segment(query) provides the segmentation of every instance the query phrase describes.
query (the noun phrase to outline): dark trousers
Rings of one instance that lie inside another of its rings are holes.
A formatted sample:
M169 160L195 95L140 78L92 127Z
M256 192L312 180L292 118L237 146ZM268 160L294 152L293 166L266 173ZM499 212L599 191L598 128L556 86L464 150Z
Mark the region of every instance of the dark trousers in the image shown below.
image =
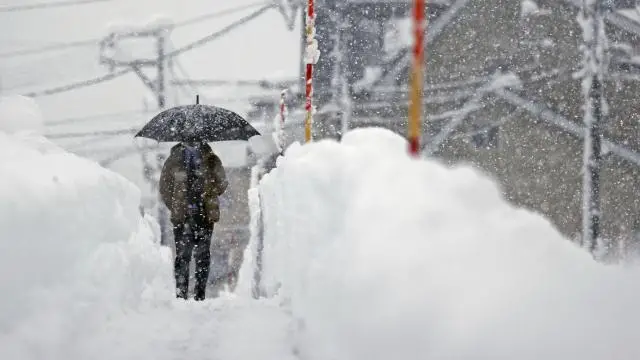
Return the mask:
M177 298L188 299L190 261L193 254L195 261L195 282L194 300L204 300L211 259L210 250L211 240L213 229L211 225L204 225L201 223L194 223L193 225L179 224L174 225L174 234L176 250L176 256L174 266L174 271L176 284Z

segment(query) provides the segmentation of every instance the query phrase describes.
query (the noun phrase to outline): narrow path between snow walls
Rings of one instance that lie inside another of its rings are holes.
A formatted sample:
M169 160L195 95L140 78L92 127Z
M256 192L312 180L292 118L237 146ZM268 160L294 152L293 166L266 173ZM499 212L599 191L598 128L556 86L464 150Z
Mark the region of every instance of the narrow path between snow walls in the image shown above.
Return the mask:
M28 98L9 102L0 97L0 359L6 360L223 359L293 359L289 316L272 300L241 299L229 294L199 303L175 299L171 251L158 245L157 222L148 216L142 217L139 212L140 192L134 185L122 177L91 162L66 152L39 135L40 114Z
M278 161L278 165L250 191L254 215L260 210L264 222L262 292L286 304L300 323L300 343L303 359L502 359L537 360L640 359L636 326L640 321L640 273L639 269L599 265L584 251L559 235L542 216L509 206L492 180L468 167L448 168L432 161L410 159L406 154L406 143L401 137L382 129L358 129L347 134L341 143L327 140L303 146L293 144ZM242 272L241 291L250 292L257 245L255 235L250 246Z

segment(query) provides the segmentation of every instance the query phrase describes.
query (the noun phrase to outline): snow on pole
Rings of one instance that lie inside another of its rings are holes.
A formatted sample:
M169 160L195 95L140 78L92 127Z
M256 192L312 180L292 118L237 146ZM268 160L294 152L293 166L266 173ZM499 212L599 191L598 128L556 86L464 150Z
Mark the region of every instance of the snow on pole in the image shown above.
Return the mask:
M596 257L611 250L608 246L612 244L604 244L605 248L599 249L601 213L600 202L600 173L602 165L601 145L602 137L602 126L607 110L607 105L604 96L604 72L608 65L607 49L608 45L605 31L603 3L595 0L583 0L582 10L577 18L583 32L583 66L577 77L582 79L582 89L584 100L584 125L585 129L583 159L583 217L582 221L583 245Z
M306 84L305 89L306 98L305 105L306 114L305 121L305 142L309 142L312 140L311 127L312 129L313 105L312 101L313 91L312 77L313 75L313 65L317 63L320 54L315 36L315 23L314 0L308 0L308 4L306 20L306 45L304 59L306 64L305 79Z
M281 91L280 106L280 110L278 116L274 120L274 132L273 137L278 149L281 153L284 149L284 125L288 114L288 110L285 103L287 89Z
M284 127L284 124L286 119L286 115L287 111L285 103L286 95L286 90L281 91L280 106L280 122L281 128L280 126L281 131Z
M249 262L252 266L252 275L251 291L253 298L258 299L262 294L262 273L263 245L264 241L263 234L263 215L259 184L261 179L265 172L265 159L262 155L251 169L250 188L248 191L248 197L250 216L250 246L246 249L248 255L244 258L251 259L253 263Z
M414 32L413 61L410 77L410 97L408 127L409 151L412 156L418 156L421 124L423 75L422 70L424 58L424 22L425 0L414 0L414 20L413 24Z

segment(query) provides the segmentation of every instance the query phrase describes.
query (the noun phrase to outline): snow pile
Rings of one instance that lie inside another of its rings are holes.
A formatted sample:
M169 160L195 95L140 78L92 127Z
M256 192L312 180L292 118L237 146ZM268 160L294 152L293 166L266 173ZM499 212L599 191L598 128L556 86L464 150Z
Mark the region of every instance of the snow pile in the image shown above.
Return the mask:
M174 304L172 277L168 250L159 248L149 227L144 225L147 220L140 219L138 230L129 236L129 240L96 245L85 257L74 259L73 277L65 282L57 281L56 285L44 285L25 295L31 306L21 320L7 329L6 333L0 332L0 359L90 359L137 358L127 354L138 341L146 341L143 337L133 338L122 337L122 333L138 331L138 335L142 334L141 324L148 324L149 319L132 322L126 320L148 312L169 312ZM152 338L161 332L156 329L145 337ZM54 269L53 274L61 274L60 270ZM97 231L88 231L92 235ZM135 343L127 347L126 343ZM113 356L114 352L120 356Z
M359 129L346 134L342 142L322 141L305 146L291 145L277 167L263 178L258 188L262 205L264 225L264 290L287 304L301 325L298 331L305 359L548 359L640 359L635 326L640 320L639 270L603 266L594 262L589 255L558 234L542 216L507 205L492 181L469 167L447 168L435 162L409 159L404 139L381 129ZM251 281L245 274L240 284L245 290Z
M139 215L140 194L138 189L127 180L91 162L67 153L41 137L16 133L11 135L0 130L0 241L0 359L58 358L56 350L62 351L79 333L103 326L106 318L144 305L146 299L163 302L173 297L170 253L156 244L154 219ZM12 109L7 105L3 114L14 114L15 118L3 118L3 124L13 124L39 123L36 107L23 109L20 104Z

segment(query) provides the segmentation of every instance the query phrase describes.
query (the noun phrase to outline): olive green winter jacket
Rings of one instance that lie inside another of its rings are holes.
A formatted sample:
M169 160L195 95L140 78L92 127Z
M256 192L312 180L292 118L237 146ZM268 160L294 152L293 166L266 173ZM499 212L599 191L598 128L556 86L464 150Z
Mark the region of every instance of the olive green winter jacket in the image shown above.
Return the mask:
M188 203L187 202L187 174L184 165L184 153L185 147L182 143L172 147L171 152L164 165L161 174L159 187L161 199L171 212L171 220L173 224L184 223L186 220ZM228 185L224 168L221 161L208 144L203 144L201 150L203 154L203 161L202 170L204 174L204 203L207 221L211 222L211 226L220 219L220 209L218 196L224 193Z

